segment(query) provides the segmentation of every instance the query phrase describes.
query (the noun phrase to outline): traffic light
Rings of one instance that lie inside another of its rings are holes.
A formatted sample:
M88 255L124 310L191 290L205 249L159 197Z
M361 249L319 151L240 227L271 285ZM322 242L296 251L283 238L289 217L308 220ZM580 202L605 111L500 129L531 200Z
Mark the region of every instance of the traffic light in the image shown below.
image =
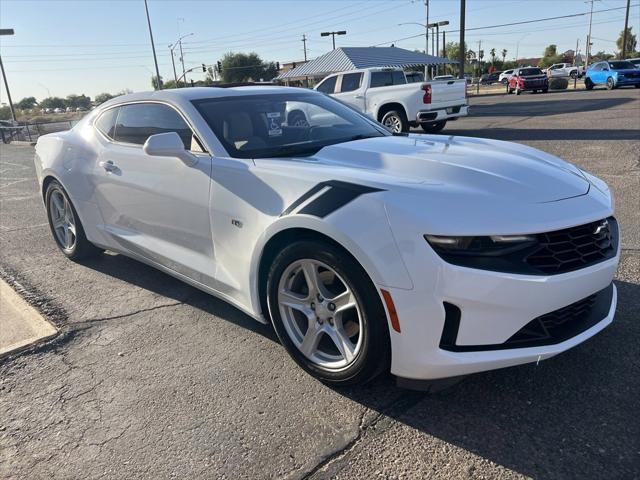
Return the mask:
M207 71L206 65L203 62L202 65L202 69L203 73L206 73Z
M222 73L222 66L221 61L217 61L217 66L218 72Z

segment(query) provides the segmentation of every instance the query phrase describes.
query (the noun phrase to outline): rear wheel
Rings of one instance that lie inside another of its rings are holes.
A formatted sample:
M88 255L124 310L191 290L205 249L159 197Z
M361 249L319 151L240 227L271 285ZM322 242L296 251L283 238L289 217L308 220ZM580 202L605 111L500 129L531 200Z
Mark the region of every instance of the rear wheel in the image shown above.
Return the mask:
M401 111L395 110L391 110L383 115L381 119L381 123L391 131L395 133L400 133L408 131L408 122L405 114Z
M376 289L364 270L351 256L332 244L313 240L303 240L288 246L275 258L269 273L267 285L269 308L275 330L281 342L298 365L316 378L333 385L347 385L364 383L388 368L390 355L389 331L385 311Z
M585 81L585 88L588 90L592 90L594 87L594 85L592 81L588 78L586 78Z
M515 89L515 93L516 95L520 95L521 93L521 91L519 87L516 87Z
M578 75L577 71L574 71L570 72L570 76L573 80L574 79L578 77Z
M610 76L607 80L606 86L608 90L613 90L615 87L615 83L613 78L611 77Z
M77 260L101 253L103 250L96 247L87 240L81 223L77 213L66 192L57 181L52 181L47 187L45 198L48 219L51 231L58 247L64 255L73 260Z
M441 131L445 126L447 122L447 120L437 122L433 123L425 123L421 124L421 126L425 133L436 133Z

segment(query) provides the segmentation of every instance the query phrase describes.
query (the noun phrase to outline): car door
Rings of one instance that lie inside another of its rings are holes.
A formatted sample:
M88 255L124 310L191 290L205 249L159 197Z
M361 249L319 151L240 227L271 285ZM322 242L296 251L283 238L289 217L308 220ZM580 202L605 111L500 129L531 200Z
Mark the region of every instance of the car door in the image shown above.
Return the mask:
M110 130L107 120L101 129L101 116L94 125L105 135L94 171L95 199L104 221L103 232L119 248L145 258L213 288L215 275L215 263L209 211L209 198L212 160L210 156L203 151L201 145L182 115L170 105L154 102L126 104L117 108L117 115L109 111L102 113L116 119ZM146 155L142 147L149 136L172 131L179 134L187 148L195 154L198 162L189 166L177 158Z
M365 94L365 89L363 83L363 72L354 72L352 73L346 73L340 76L337 87L336 92L333 96L338 99L346 103L351 105L361 111L366 111Z
M600 84L605 82L606 81L605 76L606 72L603 71L604 66L605 65L601 62L593 66L593 72L591 76L592 81L595 83Z

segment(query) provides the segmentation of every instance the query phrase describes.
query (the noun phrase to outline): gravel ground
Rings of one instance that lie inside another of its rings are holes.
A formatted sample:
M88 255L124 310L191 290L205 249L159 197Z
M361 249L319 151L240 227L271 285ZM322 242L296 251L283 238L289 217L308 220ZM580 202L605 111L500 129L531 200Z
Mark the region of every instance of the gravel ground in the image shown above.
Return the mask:
M515 96L487 95L472 99L472 116L449 124L443 133L489 137L525 143L563 157L604 178L615 192L624 250L617 278L619 302L616 321L599 335L565 354L541 363L474 375L446 391L434 395L397 389L389 377L362 388L333 390L309 378L289 359L270 328L257 323L230 306L135 261L111 253L83 264L69 262L57 251L50 236L35 179L30 147L0 146L0 275L62 329L57 339L0 362L0 477L5 478L363 478L638 478L640 474L640 428L639 417L640 376L640 91L627 89L614 91L570 92Z

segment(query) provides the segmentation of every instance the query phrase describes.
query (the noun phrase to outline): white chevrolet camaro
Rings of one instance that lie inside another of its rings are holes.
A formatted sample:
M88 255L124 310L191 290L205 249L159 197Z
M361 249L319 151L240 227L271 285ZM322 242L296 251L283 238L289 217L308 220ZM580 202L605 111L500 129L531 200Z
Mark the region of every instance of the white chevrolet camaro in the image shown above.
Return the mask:
M301 89L267 86L239 86L228 88L189 88L120 96L100 106L69 131L42 136L37 142L35 164L53 237L64 255L74 260L109 250L140 260L227 301L262 323L272 323L282 344L302 369L333 385L362 383L387 370L405 382L445 378L546 359L586 340L613 322L617 292L612 282L619 258L619 235L611 193L603 181L556 157L524 145L490 140L440 135L392 135L374 121L324 94Z

